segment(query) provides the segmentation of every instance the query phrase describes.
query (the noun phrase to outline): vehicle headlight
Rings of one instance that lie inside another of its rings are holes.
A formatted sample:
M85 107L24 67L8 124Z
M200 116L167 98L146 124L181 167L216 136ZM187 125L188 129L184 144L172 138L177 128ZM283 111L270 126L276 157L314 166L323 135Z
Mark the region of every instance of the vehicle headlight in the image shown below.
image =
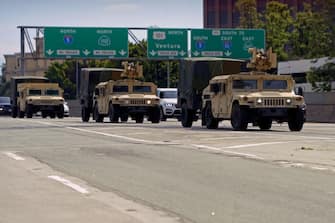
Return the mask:
M0 111L3 111L3 109L4 108L0 107Z
M289 104L293 103L292 102L292 101L289 97L287 100L286 98L286 103Z
M152 102L151 100L147 100L146 102L149 106Z
M131 102L128 100L124 100L124 104L129 104Z
M257 104L262 104L262 102L263 102L261 98L258 98L256 101Z
M168 107L173 107L173 104L171 103L166 103L165 106Z

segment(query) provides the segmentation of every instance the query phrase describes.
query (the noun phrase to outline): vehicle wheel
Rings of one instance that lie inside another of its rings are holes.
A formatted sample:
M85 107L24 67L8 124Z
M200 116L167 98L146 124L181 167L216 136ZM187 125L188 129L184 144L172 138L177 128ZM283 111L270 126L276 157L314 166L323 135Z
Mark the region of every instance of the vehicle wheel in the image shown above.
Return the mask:
M289 114L288 120L288 124L290 131L301 131L302 127L303 129L304 119L304 114L303 110L299 109L295 109L297 110L290 111Z
M104 116L99 114L98 107L96 104L94 107L93 115L93 119L98 123L99 123L103 122Z
M56 113L54 112L50 112L49 115L51 119L54 119L56 117Z
M122 111L120 115L121 122L127 122L128 120L128 113L126 111Z
M135 116L135 119L136 123L143 123L144 119L144 115L143 114L139 114Z
M33 109L32 105L26 105L26 114L27 118L32 118L33 114Z
M152 123L159 123L159 122L161 118L161 111L160 113L161 109L158 107L154 107L156 108L153 108L150 114L150 119Z
M188 128L192 127L193 121L193 113L191 109L190 111L187 107L187 104L185 103L183 103L181 107L181 121L182 125L184 128Z
M84 122L88 122L90 117L90 112L88 108L84 107L82 107L81 113L82 121Z
M243 108L240 107L239 104L235 103L233 106L231 114L231 124L234 130L236 130L243 131L247 129L248 125L247 114L247 110Z
M167 119L167 118L164 114L162 106L160 109L160 120L162 121L166 121Z
M41 112L42 118L46 118L48 115L48 113L44 111Z
M111 122L113 123L117 123L119 118L119 107L110 103L109 108L109 117Z
M219 122L218 119L214 118L212 113L211 104L208 104L205 109L205 113L206 127L209 129L217 129L218 127Z
M21 108L19 107L17 107L17 113L19 118L24 118L25 113L19 109Z
M15 106L16 107L12 107L12 114L11 112L12 118L16 118L17 116L17 107Z
M64 106L62 105L61 104L57 113L57 117L60 119L63 119L64 117Z
M263 130L267 130L271 129L272 125L272 119L266 118L262 118L264 119L259 120L258 124L260 129Z

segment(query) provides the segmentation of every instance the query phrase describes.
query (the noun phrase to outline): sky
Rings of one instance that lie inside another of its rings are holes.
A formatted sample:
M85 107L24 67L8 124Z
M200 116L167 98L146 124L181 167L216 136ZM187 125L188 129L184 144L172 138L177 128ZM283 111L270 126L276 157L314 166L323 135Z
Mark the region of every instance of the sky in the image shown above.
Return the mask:
M20 33L17 26L58 26L87 27L153 27L151 26L166 28L203 28L203 22L202 0L0 0L0 65L5 62L3 54L12 54L15 52L20 52ZM136 34L140 38L144 38L146 35L140 32ZM31 38L35 34L31 31Z

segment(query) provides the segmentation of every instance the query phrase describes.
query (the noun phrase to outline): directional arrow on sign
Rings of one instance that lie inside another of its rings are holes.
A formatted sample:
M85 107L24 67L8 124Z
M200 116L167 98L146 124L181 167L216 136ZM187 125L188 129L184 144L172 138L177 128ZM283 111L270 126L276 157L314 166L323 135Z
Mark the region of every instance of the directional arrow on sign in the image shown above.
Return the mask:
M185 56L186 52L182 50L179 54L182 56Z
M225 56L229 57L230 55L231 57L232 51L231 53L228 49L228 51L224 52Z
M193 53L194 56L199 56L201 54L197 51L196 51L194 52Z
M127 52L126 51L125 52L123 48L120 52L119 50L120 55L124 56Z
M157 55L155 54L157 53L153 50L149 53L153 56Z
M47 50L46 52L49 56L53 54L54 50L53 52L51 49Z
M86 49L83 51L83 52L85 56L88 56L91 52Z

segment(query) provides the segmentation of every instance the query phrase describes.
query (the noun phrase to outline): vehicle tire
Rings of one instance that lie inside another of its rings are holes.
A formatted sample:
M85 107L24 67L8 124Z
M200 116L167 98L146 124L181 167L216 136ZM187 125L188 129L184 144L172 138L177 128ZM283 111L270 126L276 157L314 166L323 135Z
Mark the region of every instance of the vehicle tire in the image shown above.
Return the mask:
M156 108L152 108L150 115L150 119L152 123L159 123L161 118L161 111L160 113L161 109L158 107L154 107Z
M188 128L192 127L193 121L193 114L192 110L191 110L187 108L187 104L185 103L183 103L181 107L181 121L182 125L184 128Z
M128 114L126 113L122 113L120 116L121 122L125 122L124 123L128 121Z
M48 115L48 113L44 111L41 112L42 118L46 118Z
M56 117L56 113L54 112L50 112L49 115L51 119L54 119Z
M271 129L272 125L272 119L268 118L264 118L260 120L259 121L258 123L260 130L267 130Z
M238 103L234 103L236 104L233 104L231 115L231 124L234 130L240 131L244 131L247 130L248 124L247 115L247 111L245 108L241 108L239 104Z
M62 105L61 104L57 113L57 118L62 119L64 118L64 106Z
M89 108L83 107L82 106L81 113L82 121L84 122L88 122L90 117L90 113Z
M137 114L136 116L135 114L135 119L136 123L143 123L144 119L144 115L142 114Z
M304 114L303 110L299 109L296 109L291 111L290 110L288 120L288 124L290 131L301 131L303 127L304 121Z
M166 121L167 119L167 118L164 114L163 109L164 108L160 107L160 120L162 121Z
M103 122L104 116L100 114L99 115L98 106L96 105L94 106L93 115L93 119L98 123L99 123Z
M218 119L214 118L213 115L211 107L211 104L207 104L205 109L205 113L206 127L209 129L217 129L218 127L219 122Z
M33 114L33 109L32 105L26 105L26 114L27 118L32 118Z
M119 115L119 107L110 103L109 108L109 118L112 123L118 123Z
M21 108L19 107L17 107L17 113L19 118L24 118L25 113L19 109Z
M17 107L15 106L13 107L12 108L12 113L11 114L12 118L16 118L18 113L17 112Z

